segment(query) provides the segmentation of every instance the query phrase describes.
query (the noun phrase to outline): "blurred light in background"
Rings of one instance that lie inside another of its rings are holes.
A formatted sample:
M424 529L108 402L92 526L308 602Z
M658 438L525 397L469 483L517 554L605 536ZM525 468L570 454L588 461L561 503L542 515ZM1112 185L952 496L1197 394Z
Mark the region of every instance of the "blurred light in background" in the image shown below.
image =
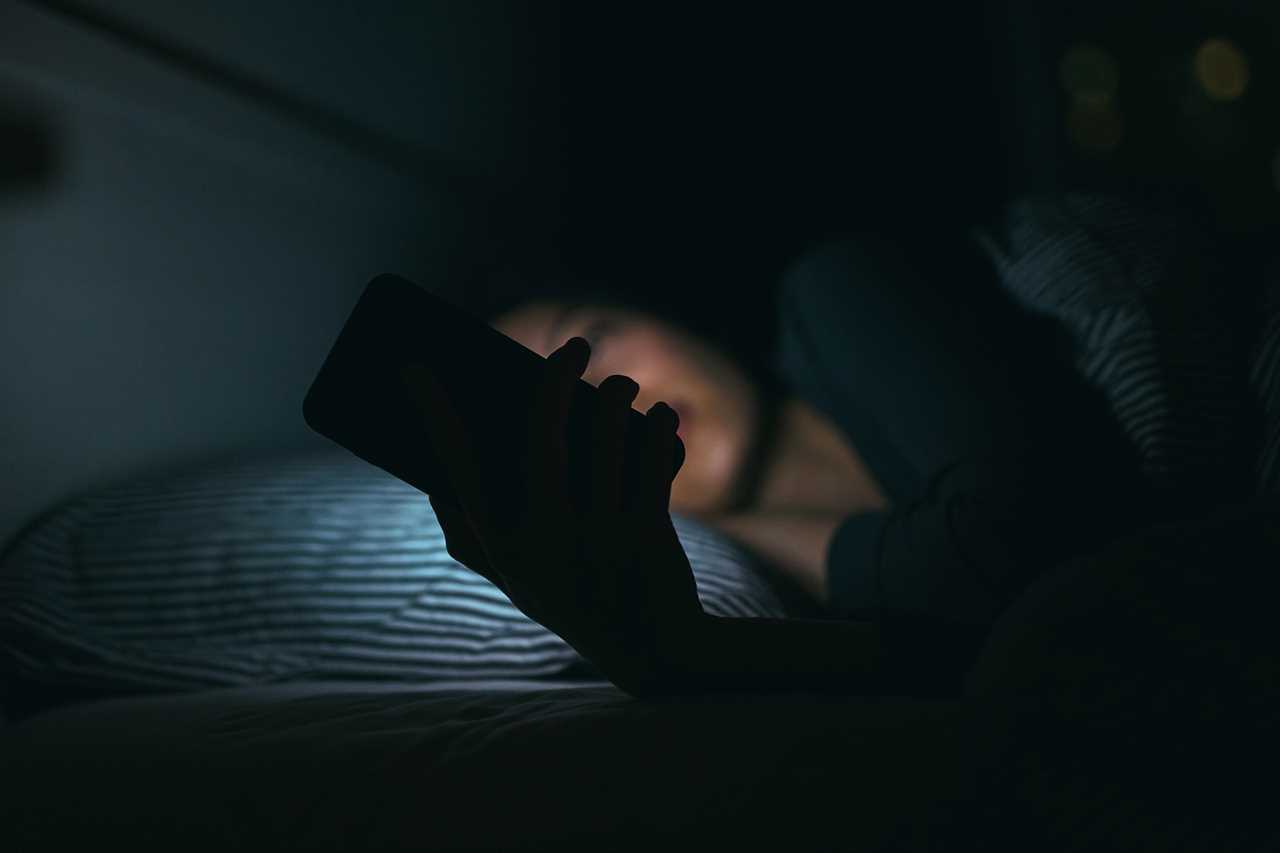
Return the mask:
M1235 44L1224 38L1216 37L1205 40L1196 50L1190 64L1192 80L1182 101L1181 134L1190 151L1202 161L1216 163L1215 168L1229 168L1231 161L1245 153L1251 138L1250 118L1241 109L1240 99L1249 84L1250 75L1244 56Z
M1121 192L1150 187L1185 189L1211 203L1224 228L1245 233L1280 230L1280 61L1280 0L1203 0L1190 4L1130 4L1101 0L1059 6L1059 17L1043 16L1047 68L1042 71L1041 90L1028 92L1018 107L1026 120L1053 121L1053 147L1045 137L1039 158L1056 158L1060 168L1027 169L1026 183L1053 190L1095 186Z
M1078 102L1072 108L1068 116L1068 128L1073 142L1080 148L1092 153L1105 154L1118 148L1124 136L1124 119L1116 108L1110 104L1099 106Z
M1244 94L1249 82L1249 70L1244 55L1231 41L1223 38L1210 38L1199 47L1194 58L1194 71L1196 79L1206 94L1211 98L1222 101L1236 100Z
M1059 81L1070 97L1072 104L1067 117L1068 132L1074 144L1085 151L1096 154L1107 154L1119 147L1124 135L1124 120L1117 107L1118 77L1118 65L1107 51L1093 44L1077 43L1066 50L1059 65Z
M1081 43L1067 48L1059 67L1059 77L1061 84L1076 103L1101 107L1113 102L1118 88L1118 74L1116 62L1105 50L1094 45Z

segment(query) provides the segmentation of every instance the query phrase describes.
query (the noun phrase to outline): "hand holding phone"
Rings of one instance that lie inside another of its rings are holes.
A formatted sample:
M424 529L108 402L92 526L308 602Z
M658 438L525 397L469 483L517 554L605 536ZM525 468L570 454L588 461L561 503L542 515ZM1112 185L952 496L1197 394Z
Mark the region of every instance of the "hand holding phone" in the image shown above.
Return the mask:
M308 425L363 459L432 496L434 502L459 505L439 455L446 451L433 446L421 429L420 416L402 383L402 371L410 364L422 365L440 383L474 448L480 465L495 491L486 496L497 505L508 498L518 473L536 451L528 448L524 432L535 404L533 394L545 370L546 360L477 319L409 281L392 275L380 275L367 285L308 392L302 409ZM587 441L596 419L599 393L593 386L577 378L572 385L566 441L572 449ZM627 408L623 442L623 494L630 494L642 464L635 436L641 436L646 416ZM587 501L591 475L589 454L570 454L569 489L574 502ZM673 463L677 472L684 459L684 447L677 437Z
M573 449L565 441L574 385L588 364L589 346L577 337L549 356L526 429L529 447L542 451L522 472L505 512L495 512L472 444L443 387L428 369L406 370L406 384L416 399L425 432L441 454L458 506L432 500L451 555L495 583L526 615L558 634L622 688L639 696L681 688L681 661L706 625L690 566L670 520L669 507L678 420L674 410L660 402L651 408L636 440L638 457L643 463L630 495L623 495L623 444L630 406L640 388L631 380L616 375L601 383L589 441ZM586 501L572 501L569 492L569 460L575 452L591 457Z
M591 354L585 341L576 338L545 359L401 278L381 276L368 285L306 397L303 415L312 427L363 458L429 494L452 555L496 584L523 612L561 636L619 686L637 695L663 692L681 683L679 661L706 625L690 566L669 517L670 488L684 458L674 409L657 403L646 417L630 408L639 388L625 377L609 377L597 389L581 380Z

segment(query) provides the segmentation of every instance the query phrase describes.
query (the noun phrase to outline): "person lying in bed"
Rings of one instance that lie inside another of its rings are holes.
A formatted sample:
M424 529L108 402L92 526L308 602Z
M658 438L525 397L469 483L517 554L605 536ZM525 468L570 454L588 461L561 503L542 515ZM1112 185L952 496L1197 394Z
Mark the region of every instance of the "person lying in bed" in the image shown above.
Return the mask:
M935 695L956 694L994 619L1039 573L1144 521L1147 501L1136 455L1103 404L1058 356L1049 322L1025 313L1001 292L991 264L968 241L934 242L924 256L885 238L868 236L826 244L793 263L780 288L779 383L762 382L712 344L653 314L611 303L531 300L501 314L493 325L548 359L541 411L531 426L525 510L515 522L491 518L463 430L436 419L426 424L432 440L448 448L465 513L435 507L453 556L499 585L522 611L561 636L624 690L639 695L725 690L798 690ZM761 554L831 618L770 620L714 618L702 613L689 567L670 523L669 511L698 515ZM564 427L569 388L579 376L598 386L605 405L593 448L596 483L596 506L583 518L566 500ZM651 480L640 496L619 494L620 429L631 406L648 413ZM433 411L449 404L425 374L416 385ZM686 460L674 482L667 476L676 433L686 445Z

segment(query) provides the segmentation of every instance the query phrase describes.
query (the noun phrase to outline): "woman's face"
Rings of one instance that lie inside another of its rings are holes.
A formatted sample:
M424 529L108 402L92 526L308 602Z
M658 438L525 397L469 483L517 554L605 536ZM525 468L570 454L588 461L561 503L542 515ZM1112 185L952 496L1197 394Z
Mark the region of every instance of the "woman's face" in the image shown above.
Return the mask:
M627 375L641 387L633 407L643 412L659 400L668 403L679 415L679 434L686 448L686 460L672 487L672 510L693 513L711 513L725 508L733 495L736 477L743 467L758 429L758 393L745 372L720 351L684 331L647 314L621 308L543 303L525 305L499 317L493 326L544 357L574 336L584 337L591 345L591 359L584 379L595 386L612 374Z

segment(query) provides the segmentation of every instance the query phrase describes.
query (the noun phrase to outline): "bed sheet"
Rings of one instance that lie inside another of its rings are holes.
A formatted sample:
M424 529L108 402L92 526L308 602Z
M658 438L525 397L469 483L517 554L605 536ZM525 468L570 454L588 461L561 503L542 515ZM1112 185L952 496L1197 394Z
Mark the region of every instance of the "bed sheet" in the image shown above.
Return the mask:
M938 832L962 779L956 755L971 715L967 704L910 700L738 695L637 702L605 682L513 681L428 684L313 683L221 689L181 695L99 701L45 712L0 732L2 780L0 847L11 850L62 849L74 845L128 842L130 849L321 849L363 850L650 849L660 843L714 844L717 849L915 849L910 839Z
M876 851L993 850L1280 850L1271 786L1262 783L1275 765L1274 708L1252 722L1238 714L1213 720L1188 707L1095 714L1062 713L1017 701L726 695L653 701L635 701L605 683L527 682L437 683L433 685L298 683L78 704L30 717L0 732L0 850L436 850L836 850Z

